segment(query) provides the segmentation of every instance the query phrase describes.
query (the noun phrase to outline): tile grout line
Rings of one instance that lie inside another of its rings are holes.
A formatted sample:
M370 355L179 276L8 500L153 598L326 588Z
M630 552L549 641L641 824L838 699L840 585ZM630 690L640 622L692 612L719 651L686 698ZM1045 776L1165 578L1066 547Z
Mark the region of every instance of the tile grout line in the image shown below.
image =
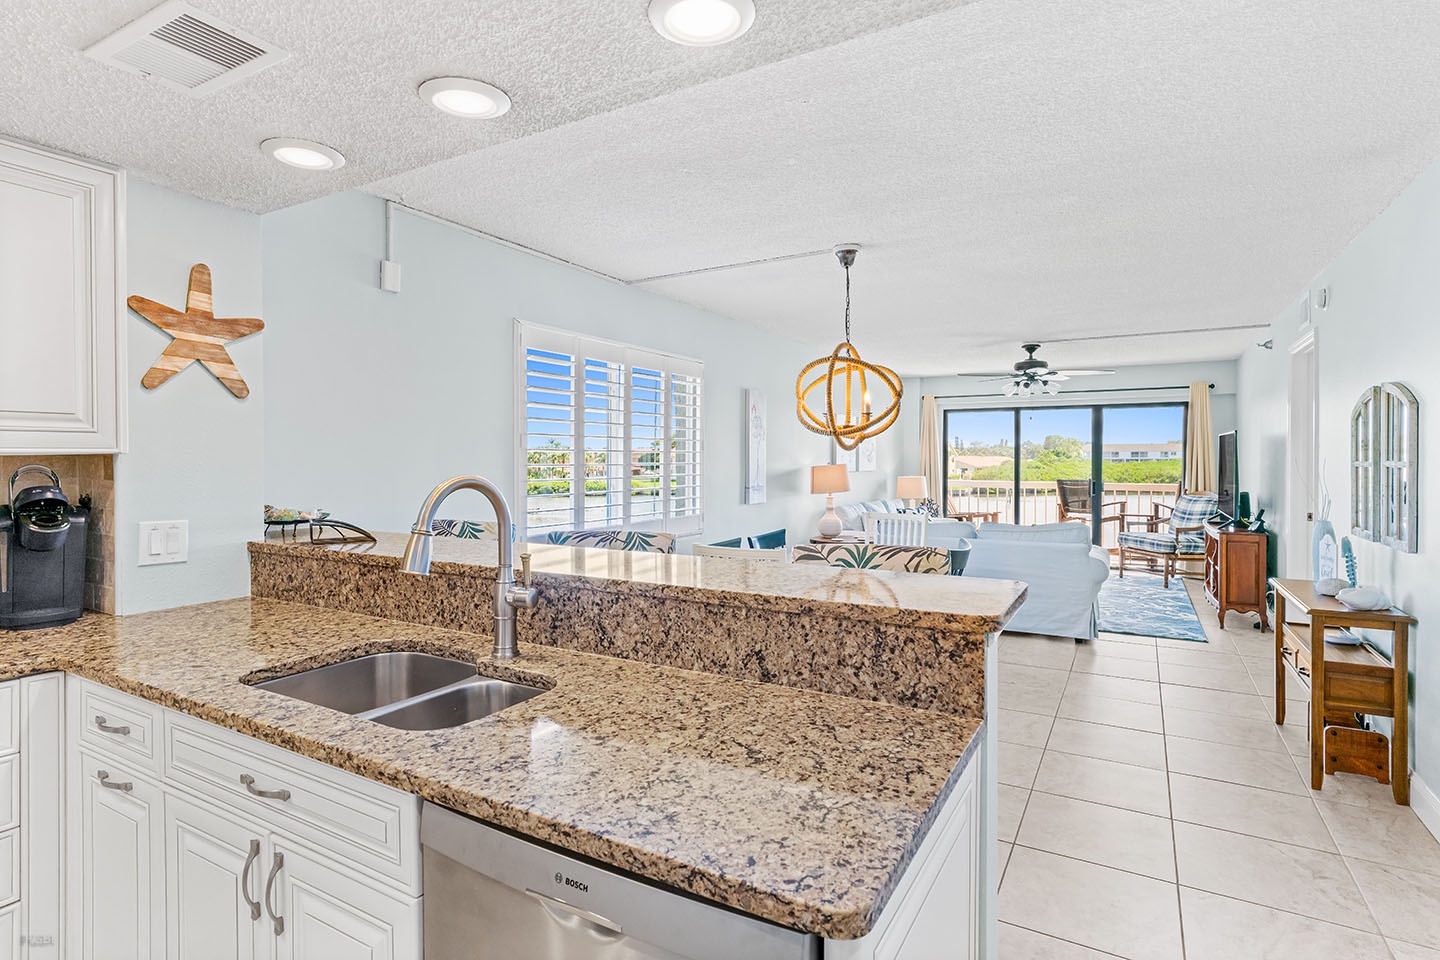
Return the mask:
M1113 953L1050 933L1044 932L1009 921L1001 921L1009 925L1043 937L1076 946L1104 957L1116 958L1116 960L1128 960L1121 955Z
M1163 691L1161 691L1161 704L1160 709L1162 733L1162 747L1165 759L1165 779L1171 843L1172 847L1172 859L1176 881L1175 892L1177 915L1180 928L1180 939L1182 960L1187 955L1185 916L1180 884L1181 875L1179 866L1178 845L1175 833L1175 823L1173 793L1171 789L1168 728L1166 724L1166 709L1164 703ZM1202 630L1205 629L1202 620Z

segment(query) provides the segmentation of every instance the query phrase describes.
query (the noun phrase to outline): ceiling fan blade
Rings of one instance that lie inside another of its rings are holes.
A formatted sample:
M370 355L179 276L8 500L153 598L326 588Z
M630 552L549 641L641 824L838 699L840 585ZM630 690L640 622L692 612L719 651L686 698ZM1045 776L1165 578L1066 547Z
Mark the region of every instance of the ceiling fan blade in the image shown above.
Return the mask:
M989 381L1008 380L1013 379L1017 376L1014 372L1008 373L1001 373L987 372L985 373L967 373L957 374L960 376L970 378L978 378Z
M1054 371L1054 373L1061 374L1071 377L1078 376L1112 375L1116 372L1113 370L1091 369L1068 369L1064 370Z

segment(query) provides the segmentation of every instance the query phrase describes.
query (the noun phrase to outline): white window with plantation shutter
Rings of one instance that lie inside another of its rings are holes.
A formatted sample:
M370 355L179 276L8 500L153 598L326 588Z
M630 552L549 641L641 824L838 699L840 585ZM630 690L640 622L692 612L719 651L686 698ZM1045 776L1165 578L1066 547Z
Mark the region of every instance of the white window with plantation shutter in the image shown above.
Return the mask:
M680 535L700 533L703 528L703 364L699 361L529 324L518 324L518 409L519 488L524 491L525 509L517 520L521 535L536 536L550 530L619 528L664 531Z

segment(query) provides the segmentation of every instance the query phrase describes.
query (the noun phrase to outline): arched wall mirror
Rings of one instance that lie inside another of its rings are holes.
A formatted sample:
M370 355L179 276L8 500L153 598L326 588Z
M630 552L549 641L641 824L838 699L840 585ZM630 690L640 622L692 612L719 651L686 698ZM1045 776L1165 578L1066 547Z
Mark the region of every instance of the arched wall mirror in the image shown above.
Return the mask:
M1402 382L1388 382L1365 390L1351 413L1351 495L1352 535L1382 543L1402 552L1413 553L1418 551L1418 400Z

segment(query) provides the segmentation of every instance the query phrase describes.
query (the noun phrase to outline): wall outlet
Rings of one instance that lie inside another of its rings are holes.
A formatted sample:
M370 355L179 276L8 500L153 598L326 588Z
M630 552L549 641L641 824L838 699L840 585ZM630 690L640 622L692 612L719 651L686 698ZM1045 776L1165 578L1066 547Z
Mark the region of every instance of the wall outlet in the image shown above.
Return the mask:
M138 564L142 566L188 562L188 520L172 521L152 521L139 523L139 539Z

